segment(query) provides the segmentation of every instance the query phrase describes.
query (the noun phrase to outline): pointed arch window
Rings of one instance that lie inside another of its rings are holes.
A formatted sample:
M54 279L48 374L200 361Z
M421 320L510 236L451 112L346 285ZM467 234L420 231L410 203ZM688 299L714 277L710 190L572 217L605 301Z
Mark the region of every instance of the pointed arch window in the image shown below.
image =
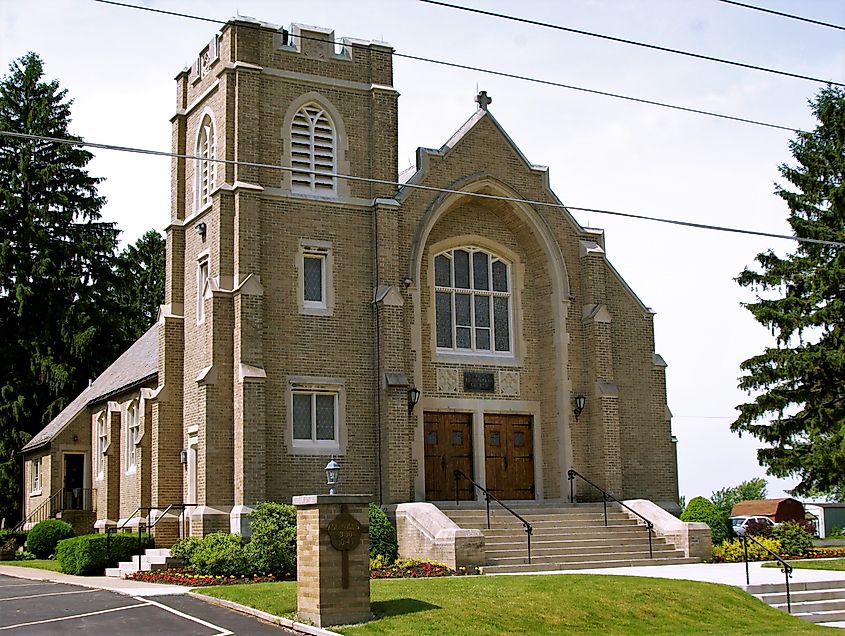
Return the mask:
M126 437L125 460L126 471L129 472L135 471L137 467L137 443L140 436L140 416L139 405L137 401L133 401L127 409Z
M510 355L512 351L512 297L511 264L494 254L478 247L462 247L439 253L434 260L436 343L438 351L500 355Z
M195 154L198 158L195 166L196 210L201 209L211 202L211 193L215 186L216 168L216 145L214 125L209 115L205 115L202 121L198 132L197 143Z
M290 133L290 147L291 167L297 170L291 173L291 188L293 192L327 195L336 195L336 178L332 175L336 172L337 160L337 136L335 126L325 109L315 102L311 102L300 108L293 117Z

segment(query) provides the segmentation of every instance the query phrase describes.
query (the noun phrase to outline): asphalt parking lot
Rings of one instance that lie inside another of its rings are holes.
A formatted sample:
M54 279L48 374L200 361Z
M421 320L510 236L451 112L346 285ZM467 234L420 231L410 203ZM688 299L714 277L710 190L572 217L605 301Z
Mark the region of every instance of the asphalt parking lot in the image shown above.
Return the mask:
M0 575L0 632L18 635L73 634L85 632L105 634L172 634L197 636L266 635L294 634L289 631L234 611L211 605L191 596L156 596L152 598L124 595L114 592L46 581L35 581Z

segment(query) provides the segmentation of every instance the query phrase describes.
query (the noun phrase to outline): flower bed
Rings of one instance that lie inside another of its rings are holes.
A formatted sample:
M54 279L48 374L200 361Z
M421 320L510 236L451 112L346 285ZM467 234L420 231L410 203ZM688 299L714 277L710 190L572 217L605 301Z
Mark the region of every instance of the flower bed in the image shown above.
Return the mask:
M127 579L144 582L181 585L192 587L199 587L220 585L243 584L263 582L273 582L277 580L273 575L245 577L204 575L198 574L187 568L171 568L171 569L135 572L127 575Z
M446 565L435 561L424 561L412 559L399 559L394 564L387 566L374 559L371 563L370 579L399 578L420 578L454 576L478 574L478 568L460 568L453 570Z

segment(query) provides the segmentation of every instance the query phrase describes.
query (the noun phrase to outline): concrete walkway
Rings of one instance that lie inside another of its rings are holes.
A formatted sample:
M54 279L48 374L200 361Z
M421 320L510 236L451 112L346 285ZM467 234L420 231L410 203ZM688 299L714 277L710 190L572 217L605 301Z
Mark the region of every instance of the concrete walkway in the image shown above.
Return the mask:
M102 576L77 576L33 568L0 565L0 574L35 581L49 581L105 590L113 591L121 594L142 597L148 597L168 595L179 595L186 594L192 588L176 585L148 583Z

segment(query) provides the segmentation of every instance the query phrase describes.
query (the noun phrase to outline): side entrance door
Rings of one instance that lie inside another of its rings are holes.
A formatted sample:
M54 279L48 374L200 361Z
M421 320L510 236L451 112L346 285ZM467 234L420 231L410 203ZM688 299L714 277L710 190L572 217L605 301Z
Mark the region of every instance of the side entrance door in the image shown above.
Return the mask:
M463 471L467 476L472 477L472 448L471 429L472 415L468 413L448 413L424 412L425 477L426 501L447 501L455 498L455 486L454 473L456 469ZM461 500L474 500L473 487L465 480L460 480L458 493Z
M85 455L80 453L64 453L64 469L63 484L64 492L62 506L63 510L82 510L84 507L83 497L84 475L84 465Z
M498 498L506 500L534 499L535 495L532 417L525 415L484 415L486 485L489 491Z

